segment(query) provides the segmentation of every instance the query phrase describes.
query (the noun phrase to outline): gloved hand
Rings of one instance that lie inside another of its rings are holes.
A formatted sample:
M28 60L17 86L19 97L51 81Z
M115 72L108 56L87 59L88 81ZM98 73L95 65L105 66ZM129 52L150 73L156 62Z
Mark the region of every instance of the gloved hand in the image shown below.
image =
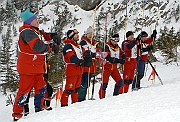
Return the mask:
M157 31L155 30L153 30L153 35L152 33L151 38L154 38L155 40L157 33Z
M52 50L56 55L59 51L59 46L57 45L53 45L52 48Z
M92 55L86 55L85 57L84 55L84 60L88 62L92 62Z
M86 51L84 54L84 60L88 62L90 62L91 61L92 63L92 56L90 51Z
M57 34L58 33L51 33L51 37L56 44L59 45L60 45L61 41L60 35L59 37Z
M121 64L125 64L125 60L121 59L118 59L117 62Z
M92 66L92 62L86 62L85 60L81 59L80 58L79 65L82 66L87 66L88 67Z
M148 47L147 45L148 51L150 51L154 49L153 45L149 45Z
M125 59L126 58L126 54L124 52L122 55L122 59Z
M143 52L150 51L154 49L153 45L151 45L147 46L147 47L142 49Z

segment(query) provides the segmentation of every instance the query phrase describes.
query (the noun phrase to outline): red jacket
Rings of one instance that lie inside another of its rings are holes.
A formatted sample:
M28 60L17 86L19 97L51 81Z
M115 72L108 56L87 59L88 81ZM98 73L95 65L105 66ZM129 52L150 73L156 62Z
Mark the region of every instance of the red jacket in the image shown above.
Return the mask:
M63 49L63 52L64 60L66 64L65 68L66 70L66 76L82 75L83 71L83 70L82 66L79 66L80 59L82 59L82 50L80 45L76 42L72 40L71 41L68 37L68 39L64 40L65 45Z
M90 45L91 45L96 48L96 52L97 52L97 48L96 47L98 43L96 40L92 39L92 42L91 41L91 40L90 40L83 35L81 38L81 42L80 43L82 47L86 46L89 48L87 50L85 48L85 51L88 51L86 50L91 51L90 50ZM93 60L92 61L92 65L89 70L89 67L83 67L83 72L89 72L90 69L90 73L96 73L96 64L95 57L96 53L92 52L91 52L94 56Z
M51 48L48 46L50 45L44 44L44 42L42 40L43 37L46 41L50 41L52 39L50 34L47 34L42 31L39 30L39 29L26 24L24 24L19 30L20 34L18 44L19 48L17 64L17 71L21 74L29 74L27 75L35 74L44 73L45 71L44 67L45 55L46 52L51 51Z
M112 45L110 41L109 40L106 44L105 50L108 54L109 56L106 57L107 62L106 63L104 66L104 68L107 68L112 70L117 69L117 64L119 63L110 63L110 61L108 61L107 57L110 57L112 59L116 58L121 59L121 57L124 52L118 45L114 46ZM115 56L113 56L113 53L119 53Z
M145 39L144 43L143 41L141 45L143 47L141 48L146 48L148 45L149 44L154 40L150 37L149 39L148 37L146 41ZM145 55L144 52L141 52L140 57L140 59L146 62L148 58L148 51Z
M127 40L124 40L122 43L122 47L126 55L126 62L124 66L124 69L133 69L133 71L136 67L137 59L138 50L137 49L138 42L134 41L136 40L131 41Z

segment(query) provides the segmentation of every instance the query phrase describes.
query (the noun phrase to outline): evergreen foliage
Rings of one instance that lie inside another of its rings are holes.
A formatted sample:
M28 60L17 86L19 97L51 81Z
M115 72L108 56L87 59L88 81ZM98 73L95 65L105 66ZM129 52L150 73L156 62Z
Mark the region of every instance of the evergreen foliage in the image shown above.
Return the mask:
M11 48L12 44L12 40L11 33L12 33L11 29L11 25L9 23L6 35L3 35L2 38L2 45L3 43L2 48L0 54L0 68L1 66L0 70L1 76L0 75L1 82L0 86L1 86L3 94L7 94L7 91L14 92L17 90L17 86L18 84L17 82L18 78L16 70L15 72L16 68L15 61L13 56L12 56L14 52L15 51Z
M164 28L160 30L160 37L157 39L156 44L156 50L160 50L162 52L162 56L165 57L165 63L168 64L172 62L177 62L178 54L178 46L180 46L180 36L177 31L176 33L174 27L170 28L172 29L169 29L165 26Z

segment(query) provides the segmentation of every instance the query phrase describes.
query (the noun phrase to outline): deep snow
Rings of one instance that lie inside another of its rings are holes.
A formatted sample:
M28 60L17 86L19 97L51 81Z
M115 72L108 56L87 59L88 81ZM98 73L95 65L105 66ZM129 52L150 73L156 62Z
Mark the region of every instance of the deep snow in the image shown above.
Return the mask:
M46 121L56 122L60 121L61 122L110 122L108 121L115 122L158 122L180 122L180 96L179 98L180 90L180 75L179 77L180 67L173 65L163 65L160 63L156 62L152 65L156 65L156 69L158 73L164 84L165 85L161 85L157 77L156 76L155 83L152 84L152 81L147 80L152 70L149 64L147 66L147 71L145 76L142 81L142 87L146 87L148 88L143 88L138 91L132 92L130 89L128 93L116 96L112 96L113 88L115 83L110 77L109 85L107 90L107 94L105 99L98 99L98 92L100 85L100 83L95 84L95 93L94 98L97 100L87 100L83 102L71 104L67 107L60 107L58 103L57 108L55 99L52 100L52 104L53 110L51 111L43 111L38 113L34 113L33 106L33 98L31 98L30 103L30 115L25 118L23 118L18 122L48 122ZM0 94L0 112L1 110L0 119L1 122L12 122L11 112L12 114L12 106L5 106L5 97Z

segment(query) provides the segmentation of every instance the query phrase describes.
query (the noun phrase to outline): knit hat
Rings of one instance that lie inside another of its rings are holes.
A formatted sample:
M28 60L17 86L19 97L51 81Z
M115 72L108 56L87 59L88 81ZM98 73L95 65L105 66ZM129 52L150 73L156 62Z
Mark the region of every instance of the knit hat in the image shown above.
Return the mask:
M68 30L67 32L67 36L70 40L71 39L75 36L73 35L80 33L75 29L73 30Z
M143 31L140 33L141 37L148 37L148 36L147 32Z
M118 42L119 42L119 34L114 34L111 39L112 40Z
M132 31L128 31L126 34L126 38L132 35L134 35Z
M33 20L37 18L37 16L31 12L30 11L29 7L28 9L25 10L25 11L20 14L20 15L22 18L24 23L29 24L30 25Z
M91 26L89 26L85 32L85 34L92 33L93 30Z

